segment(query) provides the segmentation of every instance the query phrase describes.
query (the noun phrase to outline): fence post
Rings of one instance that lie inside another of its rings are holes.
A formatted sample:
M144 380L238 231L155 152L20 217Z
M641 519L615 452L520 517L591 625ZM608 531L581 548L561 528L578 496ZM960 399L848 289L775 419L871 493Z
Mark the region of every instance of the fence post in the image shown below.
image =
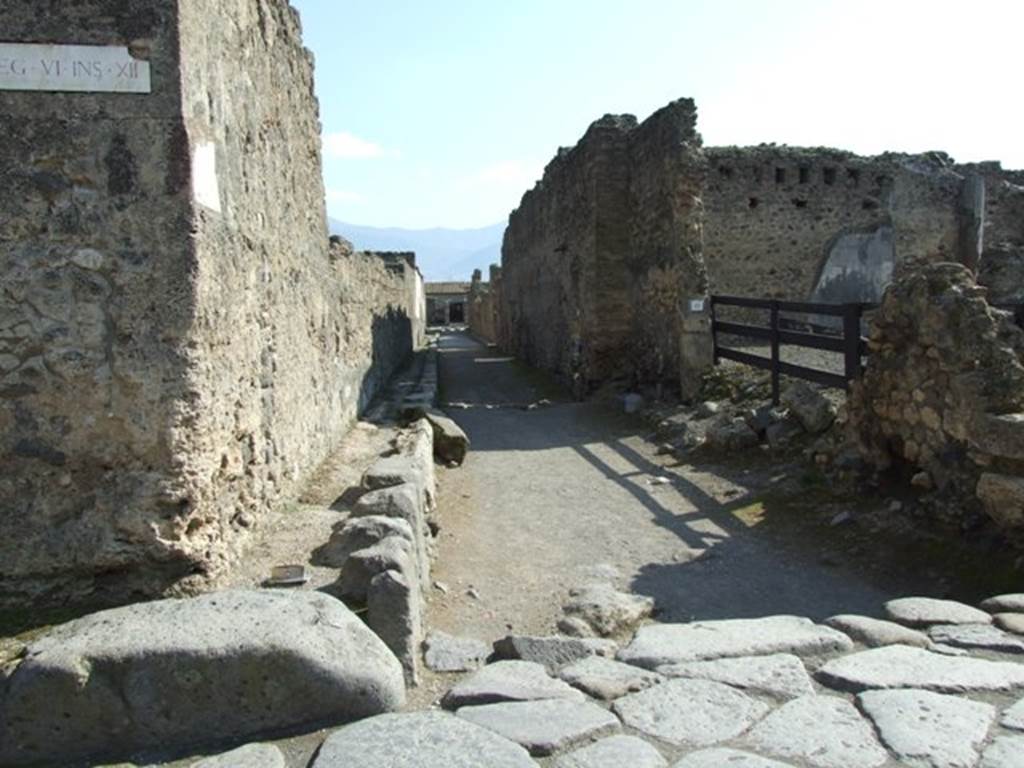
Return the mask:
M844 346L844 374L848 383L860 377L861 373L861 351L860 347L861 331L861 320L862 308L860 304L845 304L843 310Z
M779 315L778 301L772 300L770 307L770 323L771 363L772 361L771 374L772 401L775 406L780 403L780 372L779 368L780 360Z

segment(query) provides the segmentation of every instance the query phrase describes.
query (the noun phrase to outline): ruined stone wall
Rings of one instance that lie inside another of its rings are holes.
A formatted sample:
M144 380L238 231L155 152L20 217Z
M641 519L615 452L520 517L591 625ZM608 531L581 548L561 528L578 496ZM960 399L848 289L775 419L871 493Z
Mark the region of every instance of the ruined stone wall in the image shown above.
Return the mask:
M1024 544L1024 333L1007 313L994 310L985 299L986 289L976 284L970 270L956 263L938 263L911 267L891 285L871 323L868 361L863 379L852 384L848 401L848 429L868 462L881 469L897 469L923 489L935 487L942 491L948 523L963 524L975 509L983 507L998 526Z
M693 101L685 99L672 103L639 126L632 116L606 116L592 124L575 148L560 150L535 188L525 194L506 231L502 251L500 330L502 347L534 364L571 378L578 373L588 388L613 380L628 386L673 380L677 377L679 297L684 294L702 295L705 286L701 258L699 190L703 180L704 166Z
M3 564L0 601L48 597L117 600L214 575L237 555L247 533L274 504L295 494L302 478L337 443L357 411L411 347L411 296L423 294L416 269L375 256L328 254L311 58L301 45L298 17L284 0L192 0L181 4L142 0L23 3L1 0L6 41L127 45L152 64L152 94L109 94L0 91L0 179L7 193L0 200L0 325L0 560Z
M496 315L497 309L491 283L483 283L481 270L474 270L467 301L467 320L470 331L477 337L489 343L494 343L496 339Z
M976 173L985 180L985 225L983 239L984 245L979 268L979 282L989 288L989 299L994 303L1024 304L1024 172L1003 170L999 163L992 162L963 166L964 171Z
M960 259L960 204L964 177L941 152L917 156L889 154L868 158L833 149L809 149L766 145L757 147L724 147L707 149L709 172L705 194L705 255L712 292L741 296L831 302L878 301L898 262L924 257L955 261Z

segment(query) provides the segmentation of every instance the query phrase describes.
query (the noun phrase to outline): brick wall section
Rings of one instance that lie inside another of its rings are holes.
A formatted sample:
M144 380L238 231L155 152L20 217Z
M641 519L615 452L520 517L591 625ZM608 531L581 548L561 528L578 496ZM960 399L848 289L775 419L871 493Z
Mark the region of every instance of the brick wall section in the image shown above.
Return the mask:
M575 148L561 150L546 168L542 181L524 196L518 209L512 213L503 244L498 335L504 348L533 364L570 378L578 371L590 388L614 380L630 385L673 380L676 376L678 303L680 295L703 292L705 279L701 259L701 210L699 192L705 171L693 102L686 99L671 103L639 126L633 116L606 116L592 124Z
M154 0L93 0L31 3L0 0L5 41L132 45L151 61L153 92L145 95L0 92L0 182L8 192L0 198L0 522L0 603L49 598L116 601L177 587L198 587L229 564L269 509L295 495L302 480L338 442L361 405L411 347L422 287L414 267L376 256L328 252L311 58L301 45L298 17L284 0L158 2ZM192 188L196 151L207 143L215 148L220 213L194 202Z

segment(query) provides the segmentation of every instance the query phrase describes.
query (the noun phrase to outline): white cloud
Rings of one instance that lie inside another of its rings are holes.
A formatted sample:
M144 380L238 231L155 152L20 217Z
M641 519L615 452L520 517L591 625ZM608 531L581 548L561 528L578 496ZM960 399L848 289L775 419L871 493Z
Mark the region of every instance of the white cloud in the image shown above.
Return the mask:
M323 139L324 152L329 157L337 159L370 159L388 156L398 157L399 152L388 150L376 143L366 140L347 132L341 131L324 134Z
M460 180L461 186L472 187L512 187L522 189L531 188L535 182L541 178L543 171L543 163L535 161L526 161L508 160L487 165Z
M344 204L350 204L363 202L365 200L364 196L356 192L350 190L346 190L328 187L325 191L327 203Z

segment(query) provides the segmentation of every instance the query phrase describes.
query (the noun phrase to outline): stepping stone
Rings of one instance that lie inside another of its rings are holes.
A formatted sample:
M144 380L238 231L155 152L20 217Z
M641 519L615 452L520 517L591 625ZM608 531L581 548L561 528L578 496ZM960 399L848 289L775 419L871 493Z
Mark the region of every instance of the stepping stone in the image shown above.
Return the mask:
M1008 633L990 624L968 624L964 625L944 625L934 626L929 629L928 634L934 642L955 647L973 649L980 649L1017 654L1024 653L1024 638Z
M603 736L620 729L620 723L610 712L592 703L551 699L539 701L513 702L459 708L457 716L488 729L526 748L533 756L545 756L570 747L584 740Z
M815 693L812 681L800 659L790 654L777 654L769 656L732 658L663 666L657 669L661 674L670 678L696 678L716 681L749 691L787 699Z
M985 750L978 768L1024 768L1024 736L999 736L993 740L992 744Z
M525 701L545 699L563 699L581 703L586 697L563 681L551 677L543 666L532 662L513 660L497 662L485 667L449 690L442 700L442 706L447 709L456 709L463 706L488 704L510 701Z
M931 641L924 633L893 622L855 615L845 614L831 617L825 620L825 624L842 632L858 642L870 647L879 647L896 644L927 648L931 647Z
M878 742L871 725L850 702L836 697L811 695L795 700L782 706L753 728L746 740L753 747L772 755L802 761L817 768L874 768L888 762L888 753Z
M522 747L488 730L446 713L431 711L402 714L381 715L352 724L334 732L324 742L310 768L451 768L479 768L485 756L487 768L537 768L536 764Z
M437 672L458 672L475 670L483 666L491 652L491 645L473 638L456 637L439 631L432 631L425 640L424 660L428 668Z
M1001 725L1007 728L1024 731L1024 698L1021 698L1017 703L1005 710L1000 721Z
M631 631L653 612L655 603L653 598L619 591L609 584L596 583L572 590L570 594L571 600L563 606L563 613L568 617L578 618L591 627L594 633L605 637L627 631Z
M768 706L725 684L705 680L675 679L638 693L621 698L614 703L613 708L625 724L645 734L679 746L701 747L715 744L739 735L769 710Z
M641 627L631 644L618 653L619 660L652 669L669 664L723 658L789 653L800 655L812 655L850 651L854 645L847 636L833 629L817 625L806 618L791 616L773 616L759 619L740 619L709 621L684 624L658 624Z
M555 761L553 768L666 768L669 762L650 744L634 736L617 735L605 738L593 744L564 755Z
M62 625L29 644L24 658L5 681L0 710L0 766L33 762L66 765L84 761L91 754L102 753L112 761L157 744L169 751L315 724L348 722L400 708L406 699L401 663L379 638L339 600L316 591L228 590L188 599L156 600L98 612Z
M993 706L958 697L911 689L890 691L868 691L857 696L860 707L873 721L883 743L895 754L902 764L927 768L973 768L979 757L979 751L997 714Z
M691 753L673 765L672 768L793 768L788 764L769 759L747 752L726 748L712 748Z
M995 596L985 600L981 604L981 608L992 613L1010 612L1015 613L1024 613L1024 593L1013 593Z
M1009 662L997 662L967 657L950 657L915 648L896 645L860 652L828 662L818 671L818 679L825 684L842 690L857 691L875 688L917 688L947 693L961 693L969 691L1004 691L1024 687L1024 664Z
M660 674L602 657L592 656L573 663L563 668L559 674L561 679L578 689L597 698L610 701L627 694L640 691L663 681L664 677Z
M190 768L286 768L285 758L279 748L271 744L250 744L219 755L208 757L192 764Z
M553 673L566 664L595 655L611 657L615 655L618 645L613 641L604 639L555 636L540 637L530 636L509 635L493 643L495 657L502 659L516 659L540 663Z
M1024 613L1000 613L993 616L995 624L1004 630L1019 635L1024 635Z
M991 623L992 619L988 613L955 601L918 597L909 597L889 601L884 606L886 613L892 620L911 627L924 627L936 624L964 624Z

